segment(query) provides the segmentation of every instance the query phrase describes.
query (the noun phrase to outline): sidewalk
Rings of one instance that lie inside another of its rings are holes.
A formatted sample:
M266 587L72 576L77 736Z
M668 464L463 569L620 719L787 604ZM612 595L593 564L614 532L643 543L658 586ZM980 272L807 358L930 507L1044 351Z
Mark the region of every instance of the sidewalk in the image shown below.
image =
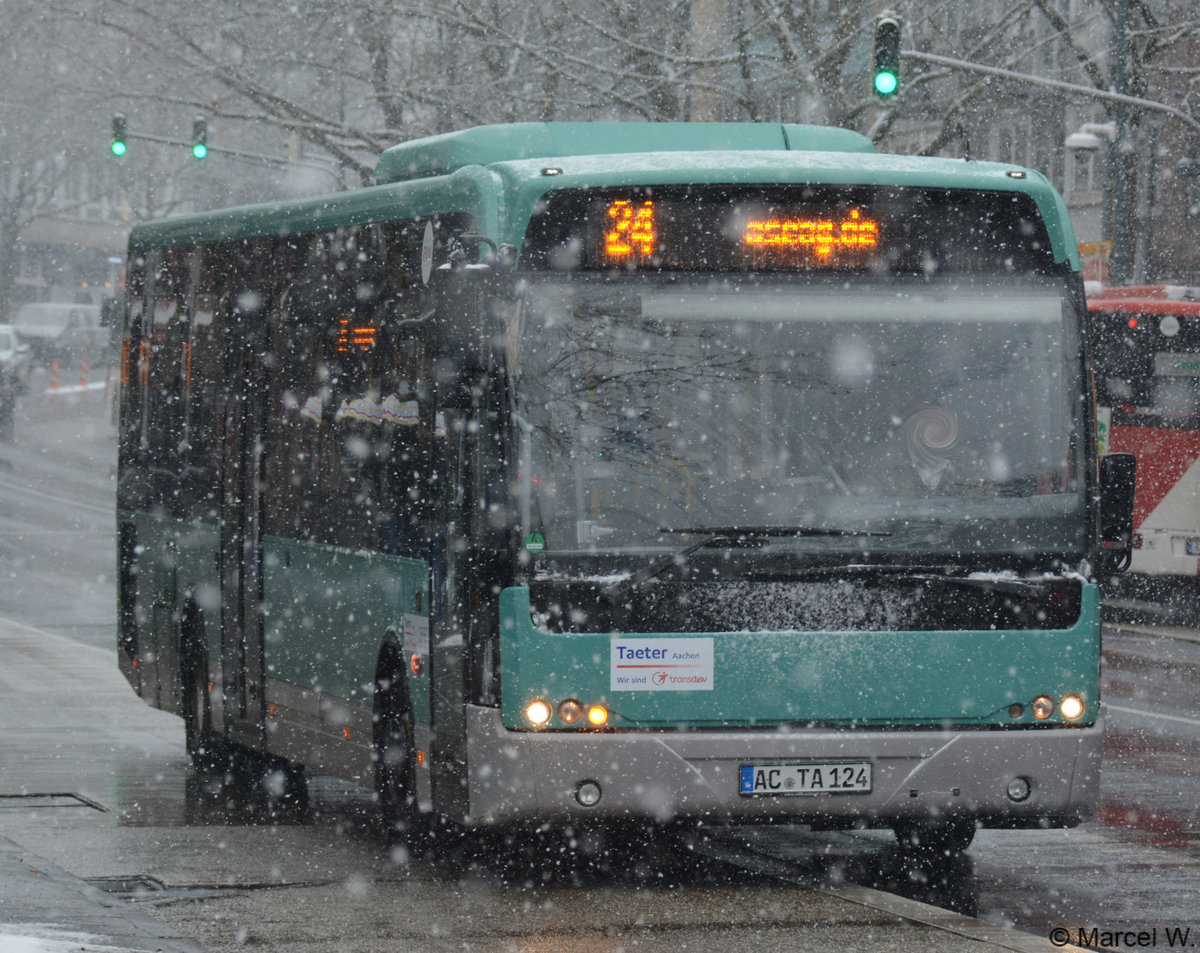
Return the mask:
M0 949L7 953L141 953L207 953L204 948L140 912L133 904L109 896L22 848L6 838L0 836Z
M129 689L116 669L115 654L7 620L0 619L0 819L6 830L21 829L20 819L39 811L43 821L36 825L46 845L64 846L79 838L70 825L56 826L56 815L82 811L100 818L119 818L127 806L118 802L111 813L102 813L88 805L101 797L109 801L123 762L137 755L137 746L160 758L172 750L167 741L168 718L145 707ZM46 858L45 853L0 834L0 952L12 953L206 953L205 948L144 914L136 905L106 893ZM84 841L61 854L86 858L92 846Z

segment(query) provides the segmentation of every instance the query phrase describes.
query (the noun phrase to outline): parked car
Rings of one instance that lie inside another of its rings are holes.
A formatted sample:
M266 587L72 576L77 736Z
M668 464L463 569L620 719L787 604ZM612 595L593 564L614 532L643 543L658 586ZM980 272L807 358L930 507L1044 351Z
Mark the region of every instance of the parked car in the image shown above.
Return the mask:
M30 345L34 359L44 363L53 360L76 361L84 357L92 358L101 354L107 333L100 327L100 306L84 304L35 303L21 306L13 317L12 325L20 336Z
M29 372L32 361L31 348L10 325L0 325L0 373L9 379L20 393L24 392L27 386Z
M26 391L31 357L29 347L9 325L0 325L0 441L10 441L13 435L14 417L17 397Z

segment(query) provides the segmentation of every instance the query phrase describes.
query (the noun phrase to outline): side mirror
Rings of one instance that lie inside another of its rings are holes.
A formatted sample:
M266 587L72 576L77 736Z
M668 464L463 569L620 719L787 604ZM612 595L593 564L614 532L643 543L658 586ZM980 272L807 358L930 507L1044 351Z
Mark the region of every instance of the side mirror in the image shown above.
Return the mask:
M1100 462L1100 534L1099 542L1101 559L1112 572L1119 572L1129 567L1132 550L1134 495L1136 468L1136 460L1133 454L1123 453L1112 453L1102 456Z

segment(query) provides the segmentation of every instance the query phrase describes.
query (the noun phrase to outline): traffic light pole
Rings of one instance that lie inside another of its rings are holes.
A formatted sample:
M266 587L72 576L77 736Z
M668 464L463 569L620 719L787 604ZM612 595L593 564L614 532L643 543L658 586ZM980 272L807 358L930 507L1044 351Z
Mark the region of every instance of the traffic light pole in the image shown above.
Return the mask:
M220 154L237 160L261 164L281 169L298 166L328 173L336 179L338 174L333 166L323 163L306 160L272 156L205 144L205 155ZM120 141L133 139L161 144L186 147L194 153L195 143L179 139L148 134L130 132L124 128ZM128 153L124 151L117 158L123 157Z
M1103 101L1135 106L1169 115L1179 120L1192 129L1200 133L1200 121L1177 108L1161 103L1141 98L1019 72L939 55L907 49L900 54L904 58L960 70L994 76L1019 82L1067 91L1085 97Z
M1110 270L1113 283L1122 284L1128 281L1133 270L1133 255L1130 245L1130 217L1129 177L1127 169L1128 153L1122 146L1127 126L1126 107L1133 106L1146 111L1169 115L1195 132L1200 132L1200 122L1180 109L1166 104L1129 95L1121 91L1113 92L938 55L911 50L902 52L903 57L940 66L991 76L1031 85L1060 90L1086 98L1114 104L1115 132L1108 142L1108 181L1105 207L1113 248ZM1124 88L1124 50L1118 57L1117 87ZM1124 48L1124 22L1119 25L1118 48Z
M207 154L220 154L247 161L256 162L281 168L285 168L294 163L283 157L275 157L222 147L210 145L206 145ZM184 140L141 133L135 133L127 132L125 138L177 146L182 146L192 150L194 142Z

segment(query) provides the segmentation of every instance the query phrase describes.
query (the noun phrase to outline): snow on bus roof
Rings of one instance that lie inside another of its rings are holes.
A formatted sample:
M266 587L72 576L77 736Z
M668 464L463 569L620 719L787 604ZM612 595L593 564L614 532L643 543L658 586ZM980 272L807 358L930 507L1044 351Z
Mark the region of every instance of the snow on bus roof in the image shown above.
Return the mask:
M375 182L384 183L447 174L465 166L526 159L666 151L691 151L795 150L845 152L875 152L869 139L853 131L832 127L776 123L528 122L481 126L417 139L394 146L383 152L375 170Z

